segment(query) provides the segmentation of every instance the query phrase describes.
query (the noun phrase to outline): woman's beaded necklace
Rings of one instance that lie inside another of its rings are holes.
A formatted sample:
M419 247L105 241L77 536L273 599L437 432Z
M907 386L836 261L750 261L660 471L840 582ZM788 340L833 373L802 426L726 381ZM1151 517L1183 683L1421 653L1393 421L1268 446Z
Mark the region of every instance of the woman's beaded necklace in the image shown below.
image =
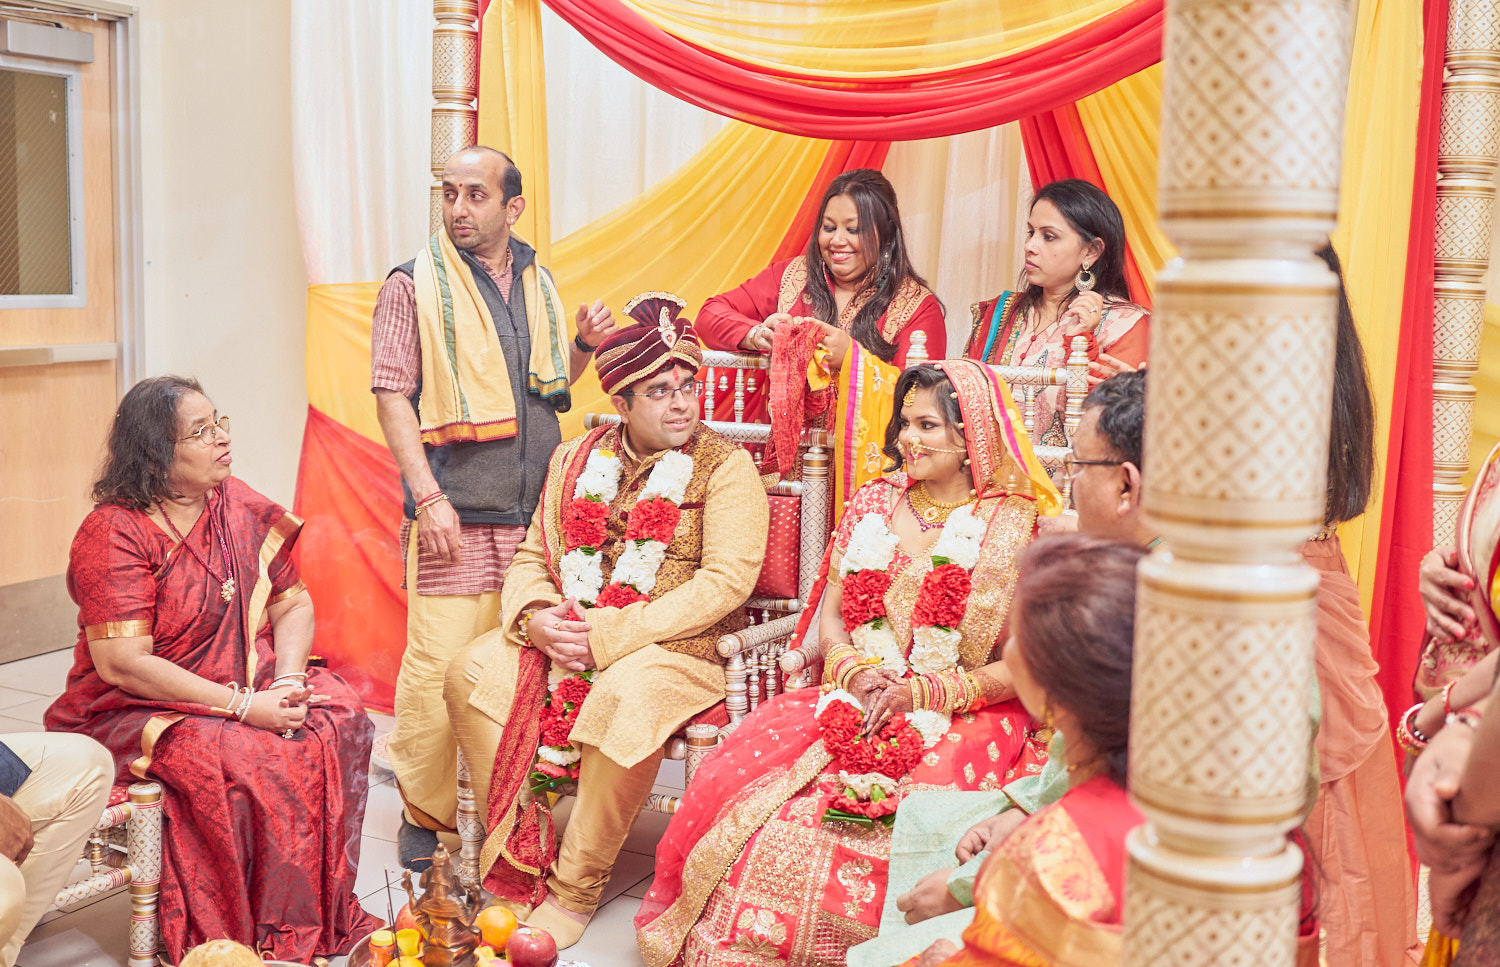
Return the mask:
M195 547L189 544L169 515L163 502L158 500L157 505L172 534L208 572L212 578L220 582L220 596L225 603L232 600L236 589L233 562L217 518L205 500L205 512L209 517L211 534L216 538L221 550L225 567L225 574L221 577Z

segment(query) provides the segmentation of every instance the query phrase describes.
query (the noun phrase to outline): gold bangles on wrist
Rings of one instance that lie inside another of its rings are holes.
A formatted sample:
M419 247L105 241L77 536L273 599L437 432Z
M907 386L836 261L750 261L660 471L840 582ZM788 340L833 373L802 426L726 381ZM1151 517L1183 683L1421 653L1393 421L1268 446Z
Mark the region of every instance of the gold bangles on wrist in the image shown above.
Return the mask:
M414 517L420 517L424 511L439 502L449 500L448 496L439 490L417 501L414 511Z
M821 641L824 658L824 680L840 689L847 691L857 672L880 665L880 659L865 658L848 643L838 641L832 638L825 638Z
M910 681L914 708L935 711L946 714L953 714L974 711L985 706L982 689L976 675L964 669L956 668L949 672L932 673L914 676Z

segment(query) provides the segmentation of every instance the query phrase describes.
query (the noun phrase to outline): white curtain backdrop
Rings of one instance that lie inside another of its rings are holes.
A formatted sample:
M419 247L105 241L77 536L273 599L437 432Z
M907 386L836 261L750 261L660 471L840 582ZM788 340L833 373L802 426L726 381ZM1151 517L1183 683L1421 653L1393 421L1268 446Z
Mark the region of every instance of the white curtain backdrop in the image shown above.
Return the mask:
M1018 124L1009 125L938 139L893 143L883 170L896 189L911 257L946 307L949 355L960 356L971 328L970 306L1014 286L1022 265L1023 235L1031 189Z
M292 101L294 170L299 227L309 284L377 281L416 251L427 233L430 125L431 6L428 0L297 0L292 7ZM693 156L727 121L676 99L640 81L596 50L546 8L542 28L546 68L553 239L561 239L643 192ZM947 307L950 351L959 353L970 329L970 305L1012 286L1019 270L1025 207L1031 193L1018 126L1013 124L958 136L892 144L884 170L896 188L914 262Z
M601 53L546 7L542 10L551 186L551 225L554 242L631 200L686 162L726 125L727 119L677 99L641 81Z
M293 158L298 221L309 284L377 281L416 252L427 234L430 135L432 6L429 0L296 0L291 9Z

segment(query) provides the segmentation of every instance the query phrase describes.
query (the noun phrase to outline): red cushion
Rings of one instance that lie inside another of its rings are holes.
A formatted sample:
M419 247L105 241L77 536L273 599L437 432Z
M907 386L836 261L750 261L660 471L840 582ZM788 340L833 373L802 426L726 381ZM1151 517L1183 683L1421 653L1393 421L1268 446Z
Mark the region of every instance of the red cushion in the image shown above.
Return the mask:
M128 800L130 783L116 783L111 789L110 795L107 803L108 807L114 805L124 802Z
M792 598L797 597L800 554L800 495L769 495L770 513L769 537L763 566L753 593L755 597Z
M726 705L721 701L692 717L686 725L708 724L721 729L728 724L729 718Z

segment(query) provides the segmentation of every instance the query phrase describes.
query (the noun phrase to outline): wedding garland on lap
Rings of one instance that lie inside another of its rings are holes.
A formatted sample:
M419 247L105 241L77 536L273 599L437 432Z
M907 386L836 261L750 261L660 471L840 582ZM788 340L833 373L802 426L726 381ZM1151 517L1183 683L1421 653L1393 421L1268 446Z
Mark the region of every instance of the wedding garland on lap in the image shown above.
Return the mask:
M562 597L576 599L582 607L622 607L649 599L681 517L680 507L693 474L693 458L677 450L665 451L651 471L637 501L627 515L625 545L605 584L603 546L607 538L607 524L623 473L623 463L614 452L603 448L591 451L563 513L564 555L560 563ZM541 713L541 742L531 776L533 794L555 789L577 779L581 752L567 740L592 686L594 671L570 672L554 663L549 671L548 694Z
M856 523L839 567L842 591L841 615L855 654L836 661L815 711L823 742L838 768L841 787L824 813L824 820L891 824L900 800L899 781L913 771L925 751L936 745L951 726L951 711L976 709L982 701L976 681L958 665L962 635L959 630L972 589L972 572L979 560L986 524L972 515L973 504L954 510L930 553L933 568L925 575L912 613L913 641L909 659L904 655L886 612L885 597L892 580L890 568L899 541L880 513L868 513ZM894 717L873 736L860 735L866 710L843 686L861 669L886 668L910 681L917 709Z

